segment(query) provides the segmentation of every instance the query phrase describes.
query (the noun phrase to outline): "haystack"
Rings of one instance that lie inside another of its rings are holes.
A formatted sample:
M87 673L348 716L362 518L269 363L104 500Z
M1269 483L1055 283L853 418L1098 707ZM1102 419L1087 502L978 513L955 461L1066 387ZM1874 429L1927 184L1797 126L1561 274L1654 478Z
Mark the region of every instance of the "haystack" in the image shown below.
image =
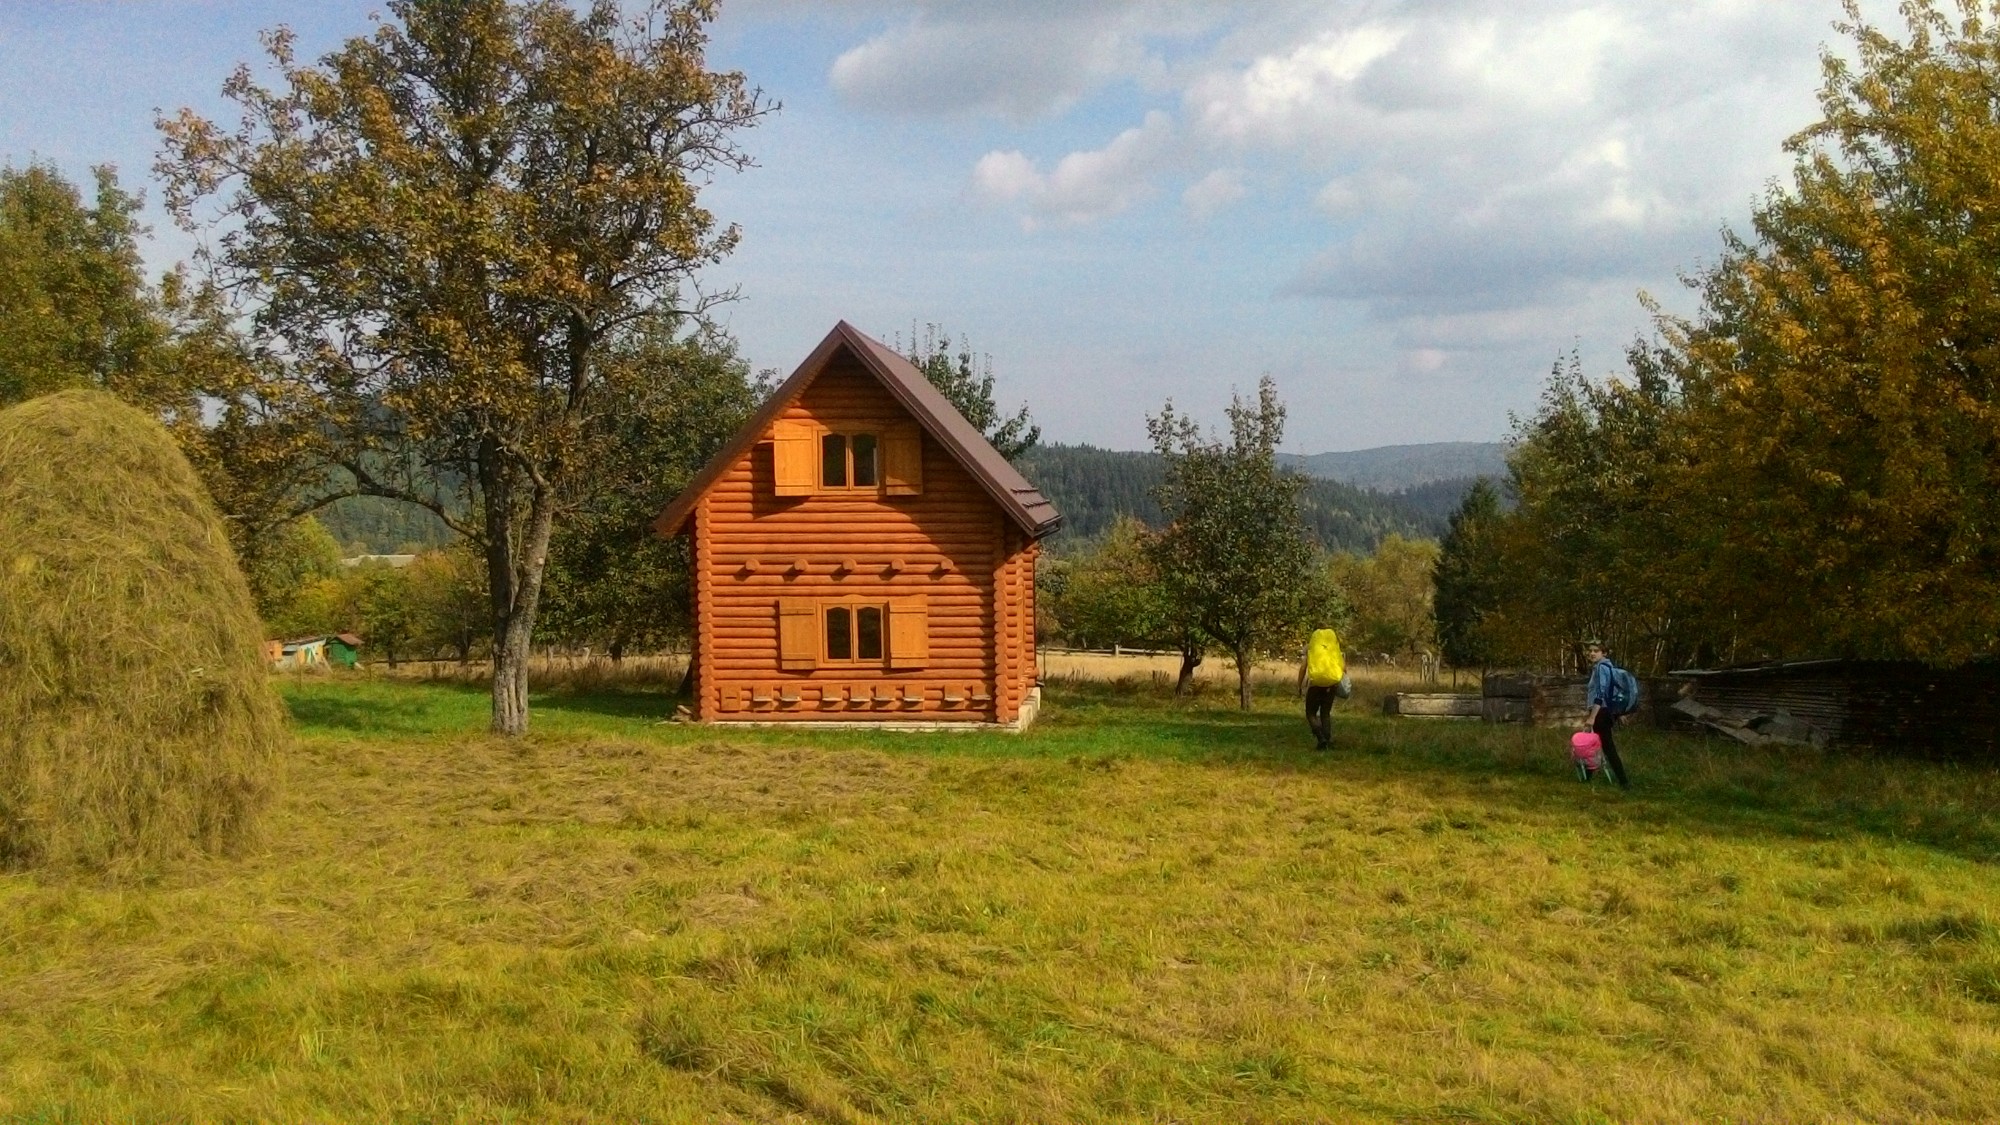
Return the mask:
M227 851L245 841L274 788L284 734L282 711L261 664L261 626L223 527L201 483L166 431L152 418L102 393L72 390L0 411L0 865L102 866Z

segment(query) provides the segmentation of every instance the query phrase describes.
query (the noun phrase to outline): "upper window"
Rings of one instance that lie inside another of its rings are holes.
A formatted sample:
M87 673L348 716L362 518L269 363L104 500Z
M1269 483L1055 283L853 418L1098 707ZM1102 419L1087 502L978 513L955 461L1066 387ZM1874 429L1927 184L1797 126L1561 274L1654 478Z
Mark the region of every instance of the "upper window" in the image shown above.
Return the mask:
M867 491L893 497L922 494L922 433L913 423L857 424L868 429L826 426L807 420L787 419L774 424L772 436L772 489L779 497L807 497L818 493Z
M825 433L821 439L821 488L875 488L878 481L878 438L873 433Z

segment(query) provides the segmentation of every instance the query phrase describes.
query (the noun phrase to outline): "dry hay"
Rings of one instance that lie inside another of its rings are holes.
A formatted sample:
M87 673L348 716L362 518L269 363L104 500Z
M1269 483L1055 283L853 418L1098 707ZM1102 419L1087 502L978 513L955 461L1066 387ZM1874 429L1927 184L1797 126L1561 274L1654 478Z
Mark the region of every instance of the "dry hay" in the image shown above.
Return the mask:
M72 390L0 411L0 864L97 867L227 851L243 843L273 791L284 734L283 713L263 669L260 622L219 518L198 478L163 426L103 393Z

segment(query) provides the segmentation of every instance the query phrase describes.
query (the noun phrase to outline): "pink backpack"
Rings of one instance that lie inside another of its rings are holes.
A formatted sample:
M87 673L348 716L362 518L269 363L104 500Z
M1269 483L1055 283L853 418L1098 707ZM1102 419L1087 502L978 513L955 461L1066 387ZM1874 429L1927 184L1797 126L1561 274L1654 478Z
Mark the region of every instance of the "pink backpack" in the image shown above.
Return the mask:
M1599 735L1589 731L1581 731L1572 735L1570 742L1572 757L1577 767L1580 779L1587 781L1598 771L1603 768L1602 743Z

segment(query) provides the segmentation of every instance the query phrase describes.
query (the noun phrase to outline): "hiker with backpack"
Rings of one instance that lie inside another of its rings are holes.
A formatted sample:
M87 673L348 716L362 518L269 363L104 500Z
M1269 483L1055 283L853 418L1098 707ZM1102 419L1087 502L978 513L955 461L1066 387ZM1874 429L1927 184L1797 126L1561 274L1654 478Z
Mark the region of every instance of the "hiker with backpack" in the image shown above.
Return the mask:
M1308 723L1316 739L1316 750L1330 749L1331 729L1331 711L1334 699L1350 697L1352 689L1336 632L1331 628L1321 628L1311 632L1300 668L1299 689L1304 697Z
M1620 788L1629 788L1629 782L1614 740L1613 731L1620 718L1639 709L1639 692L1637 682L1630 672L1617 666L1606 652L1603 642L1593 640L1586 642L1586 653L1593 666L1586 691L1586 700L1589 710L1583 728L1596 734L1601 744L1602 757Z

